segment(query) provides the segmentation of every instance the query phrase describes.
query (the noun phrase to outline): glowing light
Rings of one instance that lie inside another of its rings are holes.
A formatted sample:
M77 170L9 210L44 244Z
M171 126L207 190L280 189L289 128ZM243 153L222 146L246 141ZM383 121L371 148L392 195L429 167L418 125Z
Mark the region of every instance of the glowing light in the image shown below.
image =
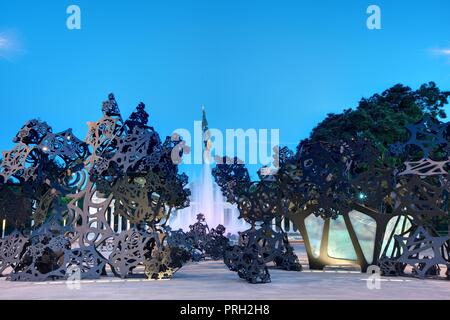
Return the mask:
M2 48L6 48L8 46L8 42L6 38L0 36L0 49Z
M24 52L21 40L17 31L13 30L0 30L0 59L5 59L11 61L20 56Z
M450 49L433 49L432 52L437 55L450 56Z

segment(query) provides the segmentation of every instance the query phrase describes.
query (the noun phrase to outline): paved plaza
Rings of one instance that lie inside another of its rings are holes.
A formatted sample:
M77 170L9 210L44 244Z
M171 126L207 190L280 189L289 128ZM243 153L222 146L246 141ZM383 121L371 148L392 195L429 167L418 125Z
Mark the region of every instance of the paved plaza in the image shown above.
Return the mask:
M69 286L63 281L32 283L22 283L6 281L4 277L0 279L0 299L48 299L52 300L67 299L71 300L82 299L121 299L144 300L214 300L218 299L233 300L290 299L367 299L371 300L384 299L450 299L450 281L438 280L423 280L403 277L381 278L381 289L368 289L367 283L368 275L357 272L346 270L311 271L306 269L302 272L291 272L273 269L269 270L273 283L253 285L239 279L236 273L230 272L221 261L207 261L198 263L189 263L177 272L172 280L154 281L137 278L123 280L111 277L106 277L93 281L82 281L79 288ZM307 264L300 246L296 246L296 251L300 257L302 264Z

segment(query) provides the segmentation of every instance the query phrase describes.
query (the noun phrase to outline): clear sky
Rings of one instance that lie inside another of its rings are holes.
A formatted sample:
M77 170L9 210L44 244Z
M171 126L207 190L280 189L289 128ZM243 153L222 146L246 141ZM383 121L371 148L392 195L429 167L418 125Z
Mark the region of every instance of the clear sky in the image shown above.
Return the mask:
M355 106L360 98L383 90L399 82L415 88L425 82L434 81L443 89L450 90L450 0L415 1L407 0L372 1L354 0L337 1L191 0L113 0L80 0L12 1L0 0L0 106L2 117L0 132L0 150L12 148L11 139L26 120L38 117L52 125L55 132L71 127L79 137L84 138L87 121L97 120L101 116L100 105L109 92L114 92L124 116L128 116L141 100L147 104L152 125L164 136L181 127L191 129L195 120L201 120L201 104L206 106L211 128L280 128L281 143L293 147L328 113ZM66 26L66 8L72 3L81 7L82 30L69 31ZM381 7L382 30L368 30L366 26L366 9L371 3Z

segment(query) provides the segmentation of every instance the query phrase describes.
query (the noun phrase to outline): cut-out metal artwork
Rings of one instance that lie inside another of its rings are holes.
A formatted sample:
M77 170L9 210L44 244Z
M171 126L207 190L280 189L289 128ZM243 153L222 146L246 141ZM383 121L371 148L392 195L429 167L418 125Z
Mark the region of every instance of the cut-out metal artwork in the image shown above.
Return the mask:
M380 271L383 276L391 276L393 277L398 276L403 274L405 266L404 264L399 262L395 259L386 257L383 257L378 260L378 266L380 267Z
M213 171L216 181L229 201L237 203L243 218L250 222L274 219L278 216L290 218L303 236L311 269L321 269L328 265L359 265L363 271L371 264L381 264L388 274L396 274L405 264L391 261L391 256L384 255L383 251L395 244L395 233L385 236L394 221L422 226L433 217L444 217L448 215L449 185L447 177L449 153L447 125L429 116L420 121L406 127L410 135L406 142L394 144L389 148L391 155L386 153L366 139L355 138L348 141L322 142L301 141L295 153L285 148L277 149L279 157L276 171L269 178L260 174L261 182L252 183L246 178L245 167L236 159L226 158ZM348 235L348 241L343 246L347 247L345 256L338 257L329 255L331 245L330 238L338 224ZM361 232L371 225L373 236L370 251L360 243ZM312 215L323 219L322 224Z
M144 230L138 230L134 228L122 233L114 239L112 251L108 259L111 267L114 274L122 278L128 277L136 267L143 264L146 259L146 256L150 256L154 248L159 246L159 237L157 233L150 233Z
M205 248L205 254L213 260L223 260L226 248L229 246L229 239L225 236L224 236L226 229L223 225L218 225L216 228L212 228L208 234L204 248Z
M80 275L81 279L96 279L100 277L103 273L108 260L103 257L99 253L93 246L89 247L75 248L70 250L66 250L64 254L64 259L65 277L66 279L71 275L67 272L72 268L74 268L80 271Z
M170 247L183 250L189 254L191 260L195 262L207 259L218 260L223 260L225 251L229 244L229 239L224 236L226 229L223 225L219 225L215 228L209 229L203 214L197 214L197 222L190 226L190 230L185 233L182 229L178 230L172 231L170 227L166 227L167 236L165 240Z
M293 253L293 249L288 241L286 233L273 230L267 223L258 228L253 228L240 233L240 245L247 247L256 248L263 258L265 263L274 263L279 268L286 270L301 271L302 267L299 262L297 256Z
M82 279L96 278L105 273L106 264L119 277L128 277L138 265L148 266L146 274L153 278L171 276L171 271L180 268L186 257L162 241L165 232L158 225L168 219L171 210L182 208L189 205L188 176L178 173L177 164L172 162L172 152L175 148L181 158L183 151L176 148L182 142L181 138L174 141L169 137L164 140L147 123L149 117L145 110L145 106L142 102L126 121L122 118L114 95L110 94L102 107L103 116L99 121L88 123L88 133L84 141L77 138L70 129L55 134L48 124L39 120L31 120L24 125L14 139L16 145L11 151L3 153L3 159L0 165L0 189L6 191L0 194L0 216L8 220L8 226L24 229L29 236L19 236L15 232L1 242L0 257L2 272L10 268L9 276L10 280L39 281L68 278L68 269L79 268ZM115 233L111 220L119 216L132 228L126 232ZM102 247L112 241L112 255L104 256L100 253ZM158 271L148 271L153 260L161 265ZM15 217L10 217L6 212L16 212Z
M311 269L321 269L330 264L359 265L363 271L371 264L379 264L385 275L403 275L406 267L411 265L417 277L430 277L438 273L442 265L448 266L448 238L438 236L427 227L431 219L447 216L450 188L448 173L450 146L448 139L448 124L428 116L416 123L407 126L408 139L387 148L372 144L369 140L356 137L347 141L323 142L306 140L301 142L295 151L277 147L274 168L264 167L258 172L259 181L252 181L244 164L237 158L217 158L217 164L212 173L226 200L239 208L240 218L252 225L249 230L241 232L239 245L230 246L222 225L210 229L201 214L188 231L172 230L167 225L172 211L189 206L188 176L178 172L178 165L187 147L179 135L163 138L148 124L149 116L141 102L128 119L123 119L114 95L110 94L102 106L103 117L97 121L88 123L88 132L84 140L77 138L70 129L57 133L45 122L38 120L28 121L15 136L13 150L4 152L0 167L0 219L8 221L10 235L0 241L0 273L12 280L39 281L68 278L74 268L79 268L82 279L92 279L106 273L107 265L117 277L127 278L140 269L150 279L170 278L188 260L223 259L228 268L250 283L270 283L269 266L299 271L303 268L279 223L284 219L290 219L303 236ZM330 254L336 229L346 234L346 253L341 256ZM372 235L370 247L362 244L363 233ZM103 255L101 250L108 242L112 250L111 255Z
M417 175L421 176L442 175L448 175L448 166L449 160L443 161L434 161L430 159L421 159L417 161L405 161L405 167L404 171L400 172L399 175Z
M24 236L19 232L15 231L8 236L4 239L0 239L0 276L3 276L4 272L8 273L8 269L14 270L20 262L21 258L28 243L28 238Z
M64 256L67 250L70 250L70 240L61 235L55 236L47 235L49 236L39 236L31 239L31 243L27 248L18 265L10 276L11 280L18 281L44 281L65 278L66 270L64 263Z
M234 246L228 248L225 253L224 261L231 271L237 272L239 277L253 284L260 283L270 283L271 279L270 274L262 256L258 249L246 246Z
M405 142L401 150L405 152L408 147L415 147L422 151L422 158L438 160L439 153L443 151L448 154L450 144L447 139L449 123L443 123L437 119L427 114L423 119L415 123L406 125L406 129L408 130L410 135L408 141Z
M186 263L189 259L189 254L184 250L176 247L172 248L168 246L164 246L161 250L156 250L152 253L152 257L144 262L145 269L145 273L148 279L160 280L165 279L171 278L177 270L179 270L185 262Z
M396 236L395 239L401 248L401 254L395 261L402 264L412 266L412 274L420 278L424 278L428 276L439 276L440 266L450 267L450 263L448 259L447 243L450 239L448 236L433 236L422 226L418 226L415 231L411 233L408 237Z
M209 227L205 221L205 216L201 213L197 215L197 222L190 226L189 229L190 229L186 234L187 238L189 238L191 243L193 244L194 248L203 252L205 251L205 246L207 241L207 237L210 231L209 232Z
M219 158L218 164L213 170L213 176L230 203L236 203L240 213L240 217L252 225L251 229L240 233L240 244L225 249L225 263L231 271L237 272L239 277L251 283L266 283L271 281L267 266L268 263L274 263L278 267L288 270L302 271L302 267L288 242L287 235L281 230L277 232L271 228L271 222L276 218L281 217L289 211L289 202L284 200L282 191L273 179L265 179L252 183L247 170L238 158ZM285 162L285 153L280 160ZM255 227L258 222L260 227Z

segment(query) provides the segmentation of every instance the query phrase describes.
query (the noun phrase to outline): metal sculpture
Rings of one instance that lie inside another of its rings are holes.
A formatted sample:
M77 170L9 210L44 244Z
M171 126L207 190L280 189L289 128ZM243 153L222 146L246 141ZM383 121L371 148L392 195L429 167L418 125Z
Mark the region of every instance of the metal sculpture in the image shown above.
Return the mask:
M421 122L407 126L410 136L406 142L392 145L390 155L366 139L355 138L348 141L337 141L333 143L301 141L295 153L286 148L275 150L278 154L277 170L270 176L260 175L261 182L251 183L245 168L237 159L222 158L213 173L228 201L237 203L242 217L251 223L269 221L279 216L290 218L303 236L311 269L321 269L328 265L359 265L363 271L371 264L380 264L387 274L400 274L407 264L397 257L393 250L387 251L394 245L399 234L407 237L417 228L428 224L431 218L448 216L449 186L447 177L450 154L448 139L448 125L430 117L425 117ZM340 232L347 235L348 241L343 245L349 248L349 253L338 257L329 252L334 244L330 240L334 232ZM228 262L230 269L235 270L230 261L237 261L236 249L228 252L229 256ZM322 223L311 217L319 217Z
M267 224L263 224L259 229L254 227L246 231L240 233L240 245L246 247L256 248L261 254L265 263L273 262L279 268L290 271L301 271L302 269L297 257L294 253L293 249L289 243L286 233L281 231L278 232L273 230L271 226Z
M225 253L224 261L231 271L237 272L239 277L250 283L256 284L257 283L270 283L271 281L270 275L268 269L260 251L256 248L244 246L234 246L228 248Z
M96 278L105 272L105 266L109 265L116 276L128 277L139 264L145 266L145 272L151 279L171 276L185 261L185 256L176 248L172 250L165 240L164 230L158 226L168 220L171 210L189 206L189 190L185 188L188 182L187 175L178 174L177 163L172 159L183 157L183 148L177 147L184 142L179 138L161 140L157 132L147 124L149 117L145 110L145 106L142 102L127 120L122 119L119 108L114 96L110 94L102 106L103 117L99 120L88 124L88 133L84 142L76 137L70 129L55 135L47 123L37 120L31 120L24 125L14 139L17 144L11 152L4 152L0 168L0 188L4 197L0 197L0 215L30 235L24 236L17 232L1 242L0 261L2 274L10 267L11 272L7 274L11 280L36 281L68 278L74 267L80 271L81 278ZM115 215L125 220L133 227L124 233L116 233L109 222ZM112 253L107 257L101 254L99 249L112 241ZM17 212L15 220L5 214L8 212ZM108 215L112 207L116 209L113 215Z
M103 118L88 124L88 133L84 141L75 137L70 129L56 134L46 122L38 120L28 121L15 136L13 150L4 153L0 166L0 219L8 219L10 227L18 230L0 241L0 273L12 280L37 281L69 278L74 267L79 269L81 278L95 278L105 273L107 264L116 276L126 278L142 266L147 277L153 279L169 278L189 259L198 261L207 257L224 260L229 269L251 283L270 282L268 265L273 264L278 268L300 271L301 267L284 231L272 226L272 220L291 219L303 236L311 268L321 269L330 264L358 264L363 271L371 264L379 264L385 275L404 275L408 265L412 266L414 275L421 277L433 276L440 272L439 265L448 265L449 238L439 236L428 226L431 219L448 216L450 151L448 124L428 116L416 123L408 125L409 139L390 146L390 154L365 139L354 138L348 141L324 142L302 141L294 152L286 148L277 148L276 170L258 172L260 181L251 181L247 168L236 158L219 158L212 174L227 200L238 206L240 217L252 225L250 229L241 233L238 246L230 246L223 225L210 230L201 214L188 232L170 230L166 225L172 210L189 206L188 177L178 173L178 165L187 146L177 134L163 139L148 123L149 117L142 102L127 120L123 119L113 94L102 105ZM330 253L332 235L338 230L348 236L347 244L355 255L336 256ZM126 221L130 229L121 233L114 228L114 218ZM112 254L104 257L99 250L111 242ZM368 225L372 237L367 241L362 233ZM424 258L426 249L431 249L435 257Z
M439 154L442 150L445 154L448 161L449 144L448 140L448 129L449 123L443 123L437 119L427 114L419 121L415 123L406 125L406 128L409 132L409 139L403 143L396 143L393 148L397 150L397 155L407 153L414 156L414 152L421 151L420 156L424 159L432 159L437 160L443 156Z
M336 218L336 214L325 216L319 254L313 254L309 230L305 223L310 214L308 210L308 193L304 193L303 181L308 180L308 174L296 161L301 164L302 159L307 159L311 156L304 147L304 143L299 146L298 151L287 163L292 166L282 165L279 171L280 180L290 172L298 170L298 181L291 180L282 187L291 203L292 210L289 216L302 234L305 241L311 268L321 268L330 264L359 264L363 271L371 264L379 264L386 275L401 274L406 266L402 261L395 259L396 255L387 251L395 242L399 234L408 235L434 217L445 217L448 213L448 184L447 180L448 152L446 137L447 125L429 117L416 124L407 126L410 133L410 139L404 144L398 143L391 147L392 156L381 152L368 141L355 139L347 142L337 142L335 149L329 148L334 155L327 155L323 150L319 153L314 153L312 157L324 158L324 153L328 160L319 168L328 168L330 162L343 180L333 192L340 201L329 203L323 193L328 189L323 189L317 198L319 203L326 203L329 209L336 203L339 209L334 209L342 219L351 244L350 248L355 252L355 259L342 258L336 259L329 255L329 240L331 231L329 218ZM371 253L363 252L361 240L362 235L357 233L357 219L350 215L355 212L373 225L373 233ZM337 174L327 171L324 175L331 181ZM305 199L297 200L301 196L292 197L293 192L290 188L297 191ZM345 163L340 169L335 163ZM403 221L403 225L399 225L399 221ZM397 159L402 159L399 165ZM390 225L390 232L386 229Z
M19 232L17 231L11 233L6 239L0 239L0 276L10 268L14 270L20 262L29 240Z
M204 248L205 248L205 254L213 260L222 260L224 257L225 251L229 244L229 239L225 236L224 236L226 229L223 225L219 225L215 228L212 228L208 234Z
M190 226L190 230L186 233L182 230L172 231L170 227L166 227L167 235L166 239L167 243L170 247L180 249L178 250L183 250L189 254L190 260L197 262L209 258L213 260L222 260L224 257L225 251L229 244L229 239L224 236L226 229L223 225L219 225L215 228L209 229L203 214L198 214L196 223Z
M226 158L217 158L218 165L213 170L213 176L230 203L237 203L241 218L245 220L252 225L251 229L240 233L240 243L226 250L224 260L229 269L238 273L239 277L251 283L266 283L271 281L270 275L267 268L267 263L274 263L280 269L301 271L302 268L287 239L287 235L282 230L278 232L272 229L271 223L275 218L280 217L287 213L289 204L282 196L282 192L274 182L269 179L263 179L258 182L251 182L247 170L240 160L236 158ZM256 229L257 221L261 225Z
M112 251L108 259L113 272L117 276L123 278L128 277L137 266L141 265L145 262L147 253L152 252L153 248L159 246L159 237L157 233L150 233L147 231L133 228L125 232L122 232L119 236L114 239Z
M401 248L401 254L395 261L401 264L413 266L412 273L420 278L424 278L427 276L439 276L439 265L443 265L449 268L450 266L446 244L450 239L448 236L440 237L434 237L429 234L423 226L420 226L407 237L398 236L394 237Z
M147 259L144 263L145 269L145 273L148 279L158 280L171 278L176 271L181 268L183 264L189 260L189 255L186 251L179 248L172 248L168 246L164 246L162 249L156 250L152 255L151 259Z
M189 227L190 230L186 233L187 240L192 244L193 248L203 253L204 253L208 235L209 233L209 227L205 221L205 216L202 214L197 214L197 222Z
M388 276L412 276L420 278L440 277L441 267L445 266L448 272L450 268L449 249L449 243L450 237L446 236L432 236L428 230L423 226L413 226L411 229L399 235L395 235L395 241L390 255L384 254L379 263L382 274ZM408 273L407 269L408 265L410 269Z
M381 269L383 274L394 276L405 275L407 266L412 267L412 275L420 278L440 276L440 266L446 265L448 279L449 261L449 237L438 236L436 231L430 225L430 221L435 218L448 216L449 189L448 178L448 167L450 156L448 137L448 123L443 123L427 115L420 121L414 124L406 125L410 135L408 140L404 143L397 143L394 148L395 154L404 160L404 164L398 172L394 196L392 200L394 213L408 214L411 221L411 227L390 238L393 242L393 249L390 254L382 253L380 260Z

